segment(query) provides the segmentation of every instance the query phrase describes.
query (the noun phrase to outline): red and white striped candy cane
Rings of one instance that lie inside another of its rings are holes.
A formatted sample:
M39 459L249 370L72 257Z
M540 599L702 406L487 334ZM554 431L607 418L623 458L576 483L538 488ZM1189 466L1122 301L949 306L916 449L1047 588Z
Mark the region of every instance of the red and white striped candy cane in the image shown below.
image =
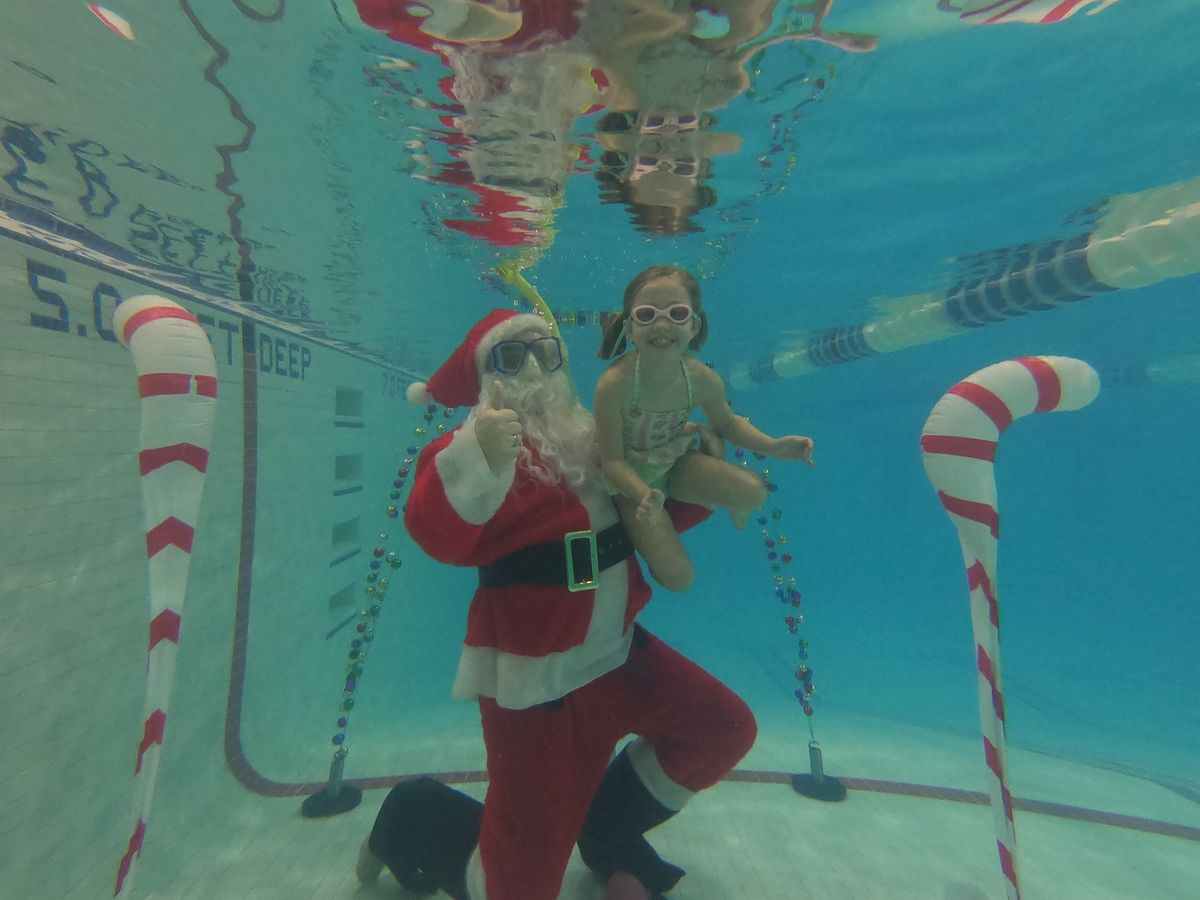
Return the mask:
M172 683L194 533L207 469L217 396L216 364L208 338L192 314L178 304L159 296L139 296L119 303L112 320L120 341L131 350L136 367L142 409L139 453L149 576L150 616L144 725L137 755L133 811L134 829L118 869L114 897L133 884L131 874L141 850L154 793Z
M1031 413L1077 410L1091 403L1099 393L1099 377L1093 368L1080 360L1062 357L1023 357L985 367L951 388L935 405L924 426L920 442L927 476L958 532L967 573L978 673L980 718L999 855L1009 900L1020 900L1012 803L1006 775L1005 718L1000 665L999 614L996 567L999 520L993 462L999 436L1013 421Z
M1115 3L1119 0L965 0L960 7L948 2L939 3L939 9L960 13L960 19L971 24L988 25L1009 22L1019 22L1035 24L1052 24L1063 21L1086 8L1091 7L1086 15L1094 16Z

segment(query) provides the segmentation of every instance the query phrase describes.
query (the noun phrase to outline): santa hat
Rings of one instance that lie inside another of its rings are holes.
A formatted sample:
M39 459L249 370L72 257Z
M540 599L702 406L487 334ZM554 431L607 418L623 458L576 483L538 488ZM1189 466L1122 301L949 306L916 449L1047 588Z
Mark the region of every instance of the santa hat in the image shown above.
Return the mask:
M490 351L500 340L531 328L547 331L546 322L538 315L522 314L510 309L497 309L489 313L472 328L463 342L431 377L428 382L415 382L407 388L406 397L412 404L421 405L436 402L448 407L470 407L479 402L482 384L480 374L486 370Z

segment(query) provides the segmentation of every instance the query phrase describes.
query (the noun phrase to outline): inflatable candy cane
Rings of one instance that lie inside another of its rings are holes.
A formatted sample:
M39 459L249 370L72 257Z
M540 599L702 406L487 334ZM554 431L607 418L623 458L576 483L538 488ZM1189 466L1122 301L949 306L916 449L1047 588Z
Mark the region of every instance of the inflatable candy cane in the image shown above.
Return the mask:
M133 354L142 404L140 465L149 574L150 618L144 727L135 769L134 829L118 870L114 896L133 883L129 875L141 851L154 792L171 688L194 534L204 483L217 396L216 366L210 343L194 317L180 305L159 296L139 296L120 303L114 314L114 331Z
M938 8L944 11L958 12L962 20L970 24L989 25L1010 22L1020 22L1034 24L1052 24L1063 21L1085 8L1089 8L1086 15L1093 16L1115 4L1119 0L959 0L939 0Z
M1020 900L1011 794L1006 778L1005 719L1000 666L999 613L996 568L999 521L993 463L999 436L1013 421L1031 413L1077 410L1093 402L1099 391L1099 377L1093 368L1080 360L1061 357L1026 357L998 363L980 370L951 388L935 405L924 426L920 442L927 475L958 532L966 568L977 660L981 727L987 765L991 775L989 787L999 855L1009 900Z

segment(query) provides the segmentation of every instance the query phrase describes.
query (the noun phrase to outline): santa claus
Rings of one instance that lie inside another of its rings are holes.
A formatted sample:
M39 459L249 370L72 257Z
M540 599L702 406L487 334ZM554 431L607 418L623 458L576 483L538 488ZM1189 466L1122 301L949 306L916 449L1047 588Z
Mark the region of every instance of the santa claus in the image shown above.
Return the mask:
M472 601L453 694L480 704L489 783L484 805L431 779L403 782L386 798L360 858L359 878L370 881L385 863L405 887L473 900L555 900L575 841L586 864L607 882L608 897L651 897L674 887L684 870L660 859L642 834L677 813L693 794L717 782L745 755L755 739L757 725L744 702L713 677L665 645L634 621L651 594L601 477L593 446L593 421L577 400L567 372L566 348L541 317L497 309L482 319L429 382L409 388L410 401L473 408L462 425L433 442L419 457L404 520L412 536L435 560L479 569L479 586ZM678 527L688 527L709 514L704 508L667 505ZM613 759L614 748L628 735L636 736Z

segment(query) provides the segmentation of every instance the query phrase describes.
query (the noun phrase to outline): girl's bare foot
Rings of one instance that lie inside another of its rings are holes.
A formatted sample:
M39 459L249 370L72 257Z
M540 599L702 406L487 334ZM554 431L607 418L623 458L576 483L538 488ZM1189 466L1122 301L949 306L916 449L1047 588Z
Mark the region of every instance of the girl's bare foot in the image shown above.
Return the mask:
M729 509L728 512L736 528L740 530L744 529L753 511L749 509Z
M640 521L648 521L657 517L663 510L666 497L662 490L651 489L644 496L637 507L636 518Z

